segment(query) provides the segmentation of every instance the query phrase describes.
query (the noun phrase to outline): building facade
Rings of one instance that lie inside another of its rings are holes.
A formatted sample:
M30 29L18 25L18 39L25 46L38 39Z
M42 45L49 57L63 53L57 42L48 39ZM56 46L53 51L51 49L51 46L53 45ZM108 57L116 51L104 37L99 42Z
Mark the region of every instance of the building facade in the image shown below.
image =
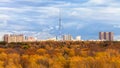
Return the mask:
M72 36L70 35L63 35L63 41L71 41L72 40Z
M81 40L81 36L76 36L76 39L74 40L79 41Z
M103 41L113 41L114 39L114 33L112 32L99 32L99 39Z
M33 42L37 41L34 37L30 36L30 37L25 36L25 40L23 41L28 42Z
M15 42L23 42L24 40L24 36L22 34L18 35L13 35L15 34L11 35L7 34L5 35L4 36L4 41L8 43Z

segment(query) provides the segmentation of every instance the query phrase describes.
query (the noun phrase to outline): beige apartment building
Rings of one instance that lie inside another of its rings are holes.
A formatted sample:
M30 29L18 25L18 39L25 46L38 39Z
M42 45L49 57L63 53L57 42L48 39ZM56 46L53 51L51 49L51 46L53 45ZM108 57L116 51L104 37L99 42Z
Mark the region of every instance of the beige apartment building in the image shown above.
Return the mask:
M63 35L63 41L72 41L72 39L73 39L71 35L67 34L69 35Z
M18 35L10 34L12 35L7 34L5 35L4 36L4 41L8 43L15 42L23 42L24 40L24 36L22 34Z

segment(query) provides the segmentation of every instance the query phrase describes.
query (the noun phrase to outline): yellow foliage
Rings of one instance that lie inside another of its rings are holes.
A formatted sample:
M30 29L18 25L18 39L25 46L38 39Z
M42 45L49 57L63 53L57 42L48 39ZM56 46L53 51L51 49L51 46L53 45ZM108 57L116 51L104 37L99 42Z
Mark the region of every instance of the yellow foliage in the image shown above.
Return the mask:
M0 61L0 68L4 68L4 61Z
M7 54L3 52L1 53L0 54L0 60L4 61L7 60Z
M25 49L19 48L17 51L16 47L12 49L13 48L4 49L6 48L0 48L0 68L120 68L120 53L119 46L117 45L115 45L119 48L110 48L113 46L109 46L109 44L105 44L101 46L98 46L96 44L102 45L101 44L100 42L95 43L93 42L82 42L78 44L77 44L73 42L62 42L62 45L60 43L61 42L53 42L52 40L52 43L46 42L49 43L47 46L43 46L46 45L46 44L45 43L41 43L43 44L39 46L39 42L37 42L37 44L38 46L28 48L30 49ZM93 44L92 45L90 45L95 47L90 47L89 44ZM73 45L70 44L75 44ZM62 46L58 46L60 45L61 45ZM73 46L75 45L76 45L77 46ZM56 44L60 44L58 45ZM94 46L95 44L96 46ZM34 44L35 46L35 43ZM108 46L108 49L107 47ZM97 47L99 48L96 48Z
M37 52L38 54L43 55L47 52L46 51L45 49L38 49Z

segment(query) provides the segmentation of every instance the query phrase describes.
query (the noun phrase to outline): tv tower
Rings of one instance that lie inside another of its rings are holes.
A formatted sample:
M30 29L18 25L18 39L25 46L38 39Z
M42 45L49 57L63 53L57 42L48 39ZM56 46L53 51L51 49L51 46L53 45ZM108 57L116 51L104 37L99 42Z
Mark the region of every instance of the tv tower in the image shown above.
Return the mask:
M62 31L61 33L62 27L62 22L61 13L61 9L59 12L59 35L62 35Z
M58 36L55 38L58 40L62 40L62 22L61 13L61 9L59 9L59 22L57 23L59 23L58 27L59 25L58 30Z

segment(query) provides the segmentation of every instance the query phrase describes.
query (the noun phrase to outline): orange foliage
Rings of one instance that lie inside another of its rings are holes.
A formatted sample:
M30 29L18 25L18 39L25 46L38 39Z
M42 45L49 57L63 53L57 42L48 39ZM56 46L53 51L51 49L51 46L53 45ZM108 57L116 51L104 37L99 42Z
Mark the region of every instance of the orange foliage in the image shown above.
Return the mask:
M31 42L23 43L9 43L7 47L2 47L3 44L1 44L0 53L0 68L120 68L120 42L92 42L86 41L88 42L74 41L76 42L70 41L65 41L67 42L61 41L47 41L45 42L35 42L29 43ZM26 46L30 46L28 47L26 49Z

